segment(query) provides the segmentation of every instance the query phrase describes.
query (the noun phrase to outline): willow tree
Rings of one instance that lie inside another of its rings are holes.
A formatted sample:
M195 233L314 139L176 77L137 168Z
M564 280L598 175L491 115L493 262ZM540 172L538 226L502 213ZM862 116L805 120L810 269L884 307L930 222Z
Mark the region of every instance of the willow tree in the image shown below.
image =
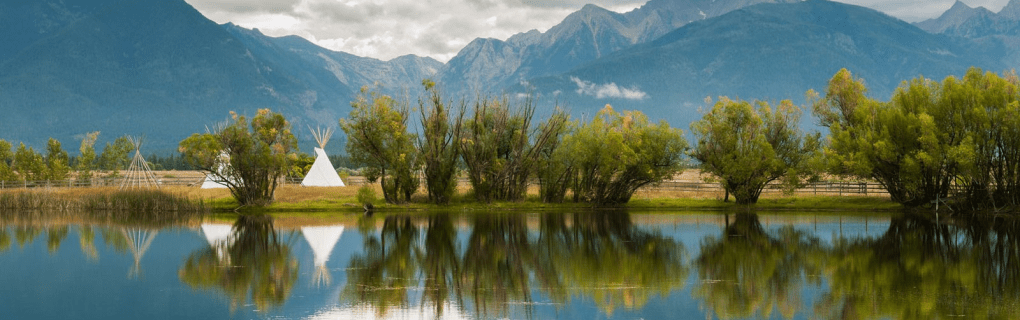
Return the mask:
M128 136L124 135L115 139L113 142L107 142L99 156L98 165L100 169L110 171L110 176L119 176L119 170L126 169L130 162L129 153L134 150L134 146L130 141Z
M996 207L1020 205L1020 82L1014 72L1001 76L972 67L961 80L949 76L942 82L940 98L932 113L946 144L955 145L955 160L958 166L954 182L962 187L961 194L974 207L991 206Z
M367 88L363 88L356 100L351 103L352 109L348 118L339 119L340 126L348 138L346 150L353 164L366 166L369 170L366 175L371 182L379 178L387 203L400 203L410 200L411 195L417 190L420 182L415 172L419 164L414 143L416 137L407 131L408 109L405 105L386 95L381 95L375 92L369 92Z
M13 159L13 154L11 150L12 145L8 142L0 138L0 181L14 181L18 179L13 171L10 166L11 162Z
M37 152L31 147L26 147L25 143L20 143L13 156L12 168L18 175L20 180L25 181L38 181L45 180L47 176L47 167L42 155Z
M253 205L263 206L271 203L280 180L291 168L291 161L296 158L294 151L297 147L297 142L288 123L283 115L272 112L268 109L260 109L250 122L247 118L231 112L233 122L216 131L203 134L195 134L180 142L179 150L187 163L206 172L225 184L241 206Z
M732 100L722 97L702 119L692 124L692 130L698 140L692 156L701 162L702 170L720 180L726 191L734 195L738 204L751 204L756 203L763 189L770 183L779 180L788 191L802 183L804 179L813 176L814 172L810 167L812 157L819 148L819 136L803 134L798 127L800 109L788 100L783 100L774 111L766 102L757 102L757 108L745 101Z
M688 145L680 129L672 128L664 120L654 125L643 113L636 111L615 112L608 104L588 123L581 126L564 137L560 149L554 152L570 173L570 187L573 192L575 202L587 202L599 205L614 205L628 202L635 191L642 186L662 181L682 172Z
M475 102L472 116L464 121L460 142L462 146L462 155L476 199L482 202L489 202L495 200L515 201L524 199L527 189L528 178L532 175L545 146L553 141L557 140L567 122L566 114L557 110L544 122L537 125L533 124L536 106L530 97L515 103L505 96L498 98L484 98Z
M79 147L80 156L78 157L75 169L77 172L77 180L85 183L86 184L90 184L93 176L93 171L95 167L96 154L94 146L100 132L98 131L88 133L83 137Z
M883 185L893 200L908 206L928 205L952 195L953 186L962 186L962 198L975 205L1017 203L1016 189L1020 182L1020 159L1020 139L1015 138L1020 130L1017 82L991 74L984 74L978 69L971 69L962 80L951 76L940 82L919 77L902 83L888 103L880 103L864 96L865 88L862 80L855 79L844 69L837 73L830 82L825 97L814 102L815 112L830 130L830 142L825 152L829 170L834 173L874 179Z
M63 150L59 141L53 138L49 138L47 145L47 153L45 157L45 161L47 166L47 180L65 180L69 177L71 169L69 165L69 158L67 152Z
M424 80L423 85L426 92L426 97L419 100L419 110L421 114L422 136L418 141L418 148L421 159L429 201L439 204L449 203L456 190L457 184L457 163L460 156L460 138L464 111L463 105L455 118L450 118L449 102L444 102L439 88L430 80Z

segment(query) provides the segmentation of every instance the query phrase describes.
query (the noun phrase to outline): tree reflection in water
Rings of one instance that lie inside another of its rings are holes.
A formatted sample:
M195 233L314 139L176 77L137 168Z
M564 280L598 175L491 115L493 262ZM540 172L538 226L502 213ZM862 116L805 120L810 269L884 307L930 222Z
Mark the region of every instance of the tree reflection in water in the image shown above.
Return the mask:
M720 318L768 317L777 308L787 320L798 310L812 308L803 304L800 295L806 284L818 286L822 276L828 281L828 287L815 302L810 318L835 319L926 319L961 316L1000 319L1016 318L1020 311L1020 252L1018 246L1019 223L1013 219L957 221L951 224L937 224L928 219L911 216L893 217L889 228L882 236L873 238L839 238L831 245L821 245L818 240L787 226L771 234L764 231L755 214L737 214L732 223L728 223L722 236L703 240L700 254L696 261L701 281L692 294Z
M418 230L409 217L387 216L379 236L370 232L370 228L358 227L364 238L364 255L352 255L347 273L347 283L341 294L341 299L369 305L376 307L377 316L384 316L390 308L403 308L407 306L407 292L410 287L419 285L415 279L416 265ZM373 219L364 218L367 222Z
M696 259L700 281L692 294L703 303L721 319L747 318L754 316L769 318L773 309L778 309L784 318L790 319L803 305L799 295L805 278L813 285L820 285L818 277L803 277L804 274L815 275L819 273L819 267L814 258L821 255L822 249L817 238L811 237L790 227L784 227L774 236L767 234L754 213L740 213L735 215L733 222L729 223L729 215L723 234L719 237L710 237L702 240L700 256Z
M6 225L0 223L0 254L9 250L12 244L8 229Z
M14 227L15 239L20 247L18 248L23 248L34 241L36 237L42 233L42 229L36 226L30 225L21 225Z
M570 224L565 214L548 214L540 218L538 230L529 230L525 216L518 214L480 214L470 218L471 228L462 252L452 218L447 215L429 216L422 238L409 217L387 217L380 234L369 233L367 228L361 229L365 236L365 253L352 258L348 271L348 281L341 297L357 306L372 307L380 317L393 308L406 308L409 289L424 284L421 305L434 307L437 317L446 311L443 307L451 304L463 308L469 301L475 315L482 318L531 315L535 289L548 296L553 303L561 306L576 298L592 301L609 316L618 308L639 309L654 295L665 296L682 286L689 269L683 262L684 249L681 243L656 233L639 230L632 225L628 213L598 213L573 214Z
M815 305L817 318L840 319L873 319L877 318L926 319L961 316L991 319L1016 319L1020 312L1020 252L1017 247L1020 224L1016 219L991 219L971 221L957 221L951 224L937 224L927 219L905 216L893 218L887 232L880 237L838 241L826 258L825 274L829 280L831 289Z
M227 244L223 253L228 256L222 258L212 246L195 251L188 257L177 273L181 281L194 289L218 289L230 300L231 311L243 305L249 298L259 311L264 312L282 305L287 299L298 276L299 265L297 259L292 257L291 246L294 241L293 234L285 239L273 228L273 219L267 215L255 216L241 215L232 227L233 242Z

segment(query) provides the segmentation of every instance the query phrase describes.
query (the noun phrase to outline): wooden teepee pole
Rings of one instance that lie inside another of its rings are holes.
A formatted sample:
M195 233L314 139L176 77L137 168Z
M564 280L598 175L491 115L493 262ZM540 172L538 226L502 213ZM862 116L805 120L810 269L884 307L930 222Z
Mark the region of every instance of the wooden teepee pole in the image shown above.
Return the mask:
M142 143L142 138L129 138L135 147L135 154L122 182L120 188L122 191L125 187L132 188L148 188L154 186L159 189L159 183L155 176L152 172L146 161L140 152L140 147Z

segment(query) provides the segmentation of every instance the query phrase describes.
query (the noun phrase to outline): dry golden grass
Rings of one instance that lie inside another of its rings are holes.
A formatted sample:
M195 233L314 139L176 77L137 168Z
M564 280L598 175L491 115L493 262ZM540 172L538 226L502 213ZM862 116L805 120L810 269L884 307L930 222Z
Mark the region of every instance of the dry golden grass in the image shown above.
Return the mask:
M311 201L334 201L342 199L353 199L361 186L333 187L305 187L298 185L283 185L276 190L275 197L275 201L279 202L292 203ZM378 195L382 195L382 190L380 184L372 184L369 187L375 190Z

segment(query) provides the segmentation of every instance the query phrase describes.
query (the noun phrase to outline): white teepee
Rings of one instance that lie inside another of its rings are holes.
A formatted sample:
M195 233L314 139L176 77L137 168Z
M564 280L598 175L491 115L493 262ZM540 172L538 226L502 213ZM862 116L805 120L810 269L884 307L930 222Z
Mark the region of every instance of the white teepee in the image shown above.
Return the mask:
M328 142L333 132L332 128L324 130L313 130L309 128L320 146L314 149L317 158L301 183L302 186L323 187L344 187L345 185L337 173L331 162L323 149Z
M200 189L208 189L225 188L229 188L224 181L215 175L208 173L205 177ZM221 152L219 160L220 162L217 167L217 171L222 174L224 171L225 167L229 165L229 155L225 152Z
M147 188L154 187L159 188L159 182L151 170L146 161L140 152L140 148L142 143L142 139L129 137L129 139L135 148L135 155L120 185L120 189L129 188Z
M319 226L315 227L302 227L301 230L303 236L308 243L312 250L316 269L313 275L313 283L320 286L324 284L328 286L331 280L326 264L328 261L332 251L337 242L340 238L344 230L344 226Z

